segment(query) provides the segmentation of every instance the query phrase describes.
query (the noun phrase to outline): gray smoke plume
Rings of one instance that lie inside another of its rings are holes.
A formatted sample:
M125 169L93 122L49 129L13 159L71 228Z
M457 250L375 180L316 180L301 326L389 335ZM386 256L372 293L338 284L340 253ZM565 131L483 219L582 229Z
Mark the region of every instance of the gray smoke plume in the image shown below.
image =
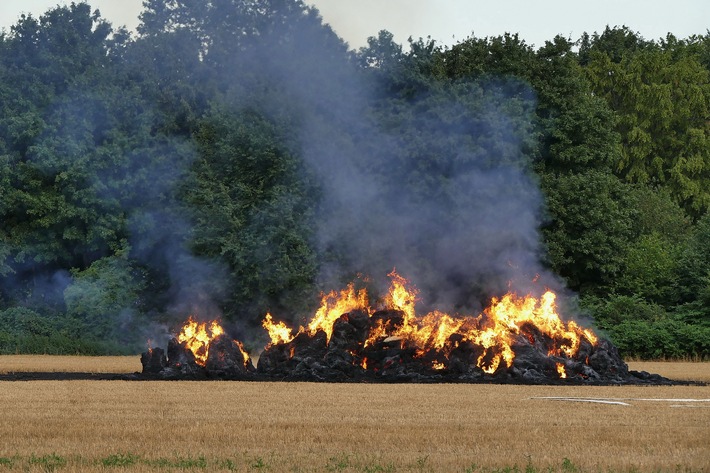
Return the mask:
M535 97L528 85L506 78L463 84L431 84L406 95L381 96L349 65L332 60L333 53L291 24L288 34L297 50L284 48L284 41L263 42L258 65L291 96L296 97L302 108L299 152L308 168L318 175L323 195L317 223L317 247L323 259L320 276L321 288L338 288L359 273L369 275L381 289L389 283L385 276L394 268L420 288L423 303L430 306L477 310L490 296L506 292L510 286L523 293L538 287L560 287L555 277L542 267L539 228L542 212L542 198L524 149L532 140Z

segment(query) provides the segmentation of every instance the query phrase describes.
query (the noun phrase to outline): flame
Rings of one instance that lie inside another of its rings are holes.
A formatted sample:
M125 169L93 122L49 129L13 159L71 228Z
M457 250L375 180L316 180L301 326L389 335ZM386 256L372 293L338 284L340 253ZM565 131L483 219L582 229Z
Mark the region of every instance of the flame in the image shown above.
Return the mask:
M295 337L292 333L292 330L283 322L274 323L271 313L267 313L262 323L262 325L267 331L271 340L271 344L288 343Z
M513 345L520 340L525 340L531 344L535 343L537 333L546 336L550 345L548 355L571 358L577 354L583 339L594 345L598 340L591 330L581 328L573 321L564 323L558 314L555 303L556 295L548 290L538 298L532 295L520 296L510 292L499 298L493 298L489 307L477 316L447 314L436 310L420 317L416 313L419 291L393 270L389 275L391 281L388 293L383 299L385 309L400 311L402 319L395 322L381 318L371 324L367 338L361 348L369 347L379 341L386 343L399 340L402 347L408 346L414 349L415 357L422 357L433 351L437 355L429 358L433 369L445 369L449 354L463 342L467 341L476 346L476 365L487 373L495 373L502 365L511 367L515 356ZM346 289L322 295L321 305L306 328L301 327L298 333L306 331L310 336L322 329L326 334L329 343L333 330L333 324L341 315L358 309L372 316L374 312L365 289L356 291L352 282ZM274 323L269 313L262 322L273 344L290 342L294 337L291 330L282 322ZM369 364L366 357L358 362L366 370ZM561 377L566 375L563 364Z
M248 353L241 342L237 340L233 340L234 344L235 343L239 350L243 358L245 367L249 365L250 361L250 357Z
M557 364L556 362L556 368L557 372L559 375L559 377L563 379L567 377L567 375L565 369L564 364L558 362Z
M484 352L478 360L478 366L488 373L494 372L502 360L509 367L512 363L514 356L511 346L515 337L527 323L535 327L543 334L546 335L558 344L549 354L563 354L568 357L573 357L578 351L582 338L586 338L591 344L596 344L597 338L588 330L582 330L573 320L566 324L562 321L557 313L555 303L556 296L553 292L548 290L539 299L532 296L519 297L512 293L508 293L500 299L493 298L491 306L484 312L487 327L483 331L474 330L467 334L468 339L484 347ZM485 356L490 354L492 358L487 367L483 361ZM496 353L491 353L492 348Z
M405 325L411 325L416 318L415 307L417 300L418 290L410 286L407 280L399 275L394 270L388 274L392 281L388 294L385 297L385 303L388 308L402 311L405 315Z
M209 345L211 341L224 333L223 329L216 320L212 321L208 328L207 323L198 323L191 315L177 336L178 341L182 343L184 342L193 354L198 365L205 366L207 360ZM242 351L243 355L246 352Z
M381 322L371 331L365 345L370 345L380 338L390 336L397 336L414 341L416 345L424 349L442 349L450 336L461 328L466 321L462 319L455 319L447 314L436 311L432 312L421 318L416 317L415 305L418 299L418 290L410 285L408 281L393 270L388 276L392 279L388 293L383 300L388 309L401 311L404 315L403 323L401 327L392 333L387 333L386 328Z
M323 294L321 300L321 306L316 312L307 329L311 335L315 334L318 330L322 330L326 333L328 342L332 334L334 322L343 314L356 310L365 310L370 313L367 291L364 288L356 291L353 283L350 283L346 289L339 292L332 291L327 294Z

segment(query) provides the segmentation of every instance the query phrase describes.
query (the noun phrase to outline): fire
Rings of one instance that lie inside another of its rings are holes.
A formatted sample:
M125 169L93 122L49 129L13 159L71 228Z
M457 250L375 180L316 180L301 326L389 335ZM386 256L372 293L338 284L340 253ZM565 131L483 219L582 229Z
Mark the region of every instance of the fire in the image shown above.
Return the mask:
M244 362L244 366L247 366L250 362L251 359L243 344L240 341L234 340L233 341L238 348L243 358Z
M331 291L330 293L322 295L321 306L316 312L307 329L310 334L315 334L318 330L322 330L326 333L328 342L332 334L334 322L343 314L356 310L365 310L370 313L367 291L363 288L356 292L353 282L346 289L339 292Z
M555 302L557 296L550 290L538 297L532 295L520 296L510 292L499 298L493 298L489 307L476 316L444 313L436 310L421 316L416 313L419 291L393 270L389 275L391 281L389 290L382 301L385 308L400 313L402 319L390 320L380 318L371 322L366 338L360 349L370 347L379 342L391 344L395 340L400 342L401 346L413 348L414 358L427 358L427 365L436 370L446 369L449 356L454 349L467 342L475 347L475 364L486 373L494 373L502 366L510 367L515 357L513 347L522 340L534 345L537 336L543 335L550 357L572 358L579 352L583 339L595 346L597 338L591 330L581 328L573 321L565 323L558 314ZM335 321L343 314L356 310L363 311L371 317L376 311L372 308L365 288L357 291L351 283L346 289L339 292L333 291L322 296L321 305L306 328L301 327L299 333L306 332L311 336L318 330L324 330L330 343ZM289 343L294 337L291 330L282 322L275 323L269 313L262 323L269 334L272 344ZM371 366L366 357L356 363L366 370ZM559 377L567 377L563 365L558 364Z
M262 321L262 325L268 332L272 344L285 343L289 343L294 337L290 328L283 322L274 323L271 313L267 313L264 320Z
M399 275L394 270L387 275L392 279L390 289L385 298L385 303L388 308L402 311L405 315L405 325L409 325L416 319L415 306L417 300L418 292L416 288L410 287L408 281Z
M565 372L564 364L560 363L556 363L556 369L559 376L559 377L563 379L567 377L566 370Z
M209 345L211 341L224 333L223 329L216 320L210 322L209 327L206 322L198 323L191 315L177 336L178 341L182 343L184 342L193 354L195 358L196 363L204 367L207 361Z
M572 357L577 353L582 339L587 338L591 344L596 344L596 337L588 330L582 330L573 320L566 324L562 321L556 311L555 301L556 295L551 291L547 291L539 299L532 296L519 297L512 293L508 293L500 299L493 298L491 306L484 311L485 321L483 329L473 329L466 334L467 338L484 347L484 353L479 357L478 366L488 373L494 372L502 360L509 367L512 363L514 357L512 346L516 336L526 324L532 325L539 331L559 344L549 355L557 354ZM486 355L491 355L492 359L488 363L484 362Z
M330 341L335 321L343 314L356 310L364 310L371 314L369 307L368 297L366 289L355 290L354 284L350 283L346 289L339 292L333 291L327 294L322 294L321 301L321 306L317 311L307 327L301 326L295 335L291 329L282 321L274 322L271 314L267 313L262 323L271 340L271 344L288 343L301 333L306 332L313 336L318 330L323 330L326 334L328 342Z

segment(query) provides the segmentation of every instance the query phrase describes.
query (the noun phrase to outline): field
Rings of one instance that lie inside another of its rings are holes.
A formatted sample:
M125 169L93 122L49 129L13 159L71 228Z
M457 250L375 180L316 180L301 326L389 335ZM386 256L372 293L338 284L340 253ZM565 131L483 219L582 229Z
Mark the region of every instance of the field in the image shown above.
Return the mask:
M259 471L435 472L514 471L639 471L710 471L710 386L630 387L502 386L492 385L403 385L211 382L40 381L0 382L0 471ZM101 372L129 372L141 369L135 357L100 358L0 356L0 372L23 370ZM710 363L630 363L631 367L678 378L710 381ZM607 403L581 401L582 397ZM550 397L578 398L565 400Z

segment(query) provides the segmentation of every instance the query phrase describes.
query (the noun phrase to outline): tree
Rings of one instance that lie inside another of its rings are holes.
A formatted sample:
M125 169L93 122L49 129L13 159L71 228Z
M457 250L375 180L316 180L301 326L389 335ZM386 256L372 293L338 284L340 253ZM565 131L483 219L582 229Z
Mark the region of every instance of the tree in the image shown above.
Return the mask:
M302 308L311 295L316 268L315 254L310 242L313 230L312 217L315 204L313 189L298 169L299 161L287 151L280 140L279 130L256 112L247 110L235 115L216 108L202 123L196 137L201 157L195 166L194 185L186 191L196 223L192 245L197 255L210 258L218 258L227 263L230 272L229 297L225 304L227 316L234 317L249 314L255 326L267 310L291 314Z
M125 344L134 344L144 340L136 340L136 332L132 330L137 324L140 294L144 287L144 274L133 268L131 263L127 258L128 252L126 247L115 255L96 260L86 270L74 270L72 283L64 290L64 297L67 310L68 321L65 326L75 328L69 332L75 338L107 340Z
M542 185L545 190L548 209L552 217L550 221L543 229L549 255L549 262L553 270L564 277L571 288L578 291L602 294L612 287L623 268L625 252L632 234L633 209L629 205L629 189L613 175L592 170L584 173L543 175Z
M653 43L646 40L627 26L615 27L612 28L607 25L601 35L595 32L591 37L585 31L580 40L579 56L581 64L586 66L591 59L590 55L592 51L599 51L608 57L615 63L621 63L624 58L637 52L652 47Z
M621 156L615 170L626 181L666 187L691 216L698 219L710 206L710 125L705 118L710 112L710 72L701 64L699 56L684 43L671 38L662 46L647 46L641 49L632 48L622 55L610 55L603 46L590 46L589 61L586 71L595 93L606 100L619 118L616 128L622 137Z

